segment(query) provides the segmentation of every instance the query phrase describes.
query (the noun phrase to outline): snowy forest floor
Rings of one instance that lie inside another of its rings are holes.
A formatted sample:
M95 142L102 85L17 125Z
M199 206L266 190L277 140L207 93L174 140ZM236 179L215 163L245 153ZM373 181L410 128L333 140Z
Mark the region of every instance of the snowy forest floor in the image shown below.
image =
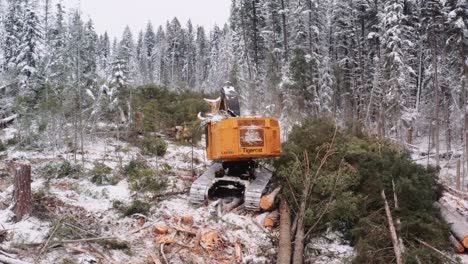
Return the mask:
M440 165L439 182L444 185L450 187L455 188L456 184L456 173L457 159L463 156L463 146L452 146L450 151L447 148L445 142L441 142L441 148L440 152L442 157L439 162ZM435 149L430 147L429 146L429 137L420 137L415 140L414 145L410 146L411 156L414 161L419 164L425 166L430 165L435 166L436 162ZM455 196L448 192L444 192L443 196L438 202L453 213L459 215L468 222L468 200L461 199L460 197ZM463 179L463 171L462 176L461 185L466 187L463 190L464 195L468 193L468 179ZM468 254L455 255L460 258L462 263L468 263ZM443 153L449 153L452 155L443 155Z
M74 179L68 177L58 178L53 175L42 175L41 169L52 164L60 164L65 160L74 161L73 154L64 150L19 150L13 146L0 154L3 160L22 159L30 161L32 165L32 187L35 200L32 215L17 223L12 222L13 213L10 209L13 187L11 177L0 177L0 227L7 232L0 232L1 245L0 249L14 254L17 258L34 263L155 263L154 258L165 259L170 263L236 263L236 248L242 252L242 263L270 263L275 259L276 251L275 245L278 235L277 229L270 230L263 226L263 221L268 213L253 213L242 209L226 213L219 212L216 201L207 206L196 206L189 203L187 194L169 195L187 190L194 179L192 175L192 148L168 141L168 151L164 157L155 158L142 155L139 149L127 143L111 138L97 138L85 144L84 168L90 170L97 161L103 163L112 168L114 174L118 174L122 167L137 158L144 159L168 180L167 188L158 196L148 193L132 192L127 179L123 178L115 185L100 186L91 182L89 177ZM335 233L329 233L312 240L307 247L307 262L320 263L342 263L353 258L353 249ZM114 205L117 201L127 205L138 199L150 203L151 207L145 220L141 220L141 215L137 214L125 217ZM204 171L207 166L204 150L197 146L193 151L196 174ZM75 239L94 237L116 237L111 242L104 240L91 242L69 243L54 246L56 240L69 239L70 235ZM0 131L0 139L7 142L16 132L14 128L8 128ZM154 231L155 226L168 226L170 232L166 235L157 235ZM216 230L216 237L203 246L204 235ZM181 216L193 216L193 224L183 225L180 220ZM158 242L167 238L173 242L161 247ZM0 172L6 172L5 164L1 163ZM76 159L81 163L81 154Z

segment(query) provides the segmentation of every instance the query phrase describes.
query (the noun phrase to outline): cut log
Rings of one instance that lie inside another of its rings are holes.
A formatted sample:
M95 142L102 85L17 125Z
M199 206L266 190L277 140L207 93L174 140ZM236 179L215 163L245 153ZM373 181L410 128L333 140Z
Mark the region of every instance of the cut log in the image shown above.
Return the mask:
M155 226L154 230L153 230L155 234L161 235L163 234L167 234L169 232L169 228L167 226L163 225L157 225L159 226Z
M187 215L183 216L181 216L181 220L182 224L186 225L188 226L193 224L193 216Z
M220 242L220 239L217 232L213 230L206 233L202 234L200 241L200 245L204 248L208 250L212 250L217 247Z
M465 250L464 246L460 243L461 242L457 240L459 239L457 239L451 234L449 237L450 244L451 243L454 247L456 252L459 253L463 253Z
M402 251L400 246L399 239L397 235L391 212L386 197L385 192L382 188L381 194L382 198L384 201L385 209L391 238L394 250L396 260L397 264L403 264L403 260L401 251Z
M262 197L261 200L260 205L261 209L266 210L272 210L275 204L275 199L281 190L281 187L279 187L277 188L269 194Z
M30 163L26 162L14 162L10 164L12 165L11 169L14 173L14 180L13 203L14 201L13 211L15 214L15 220L19 222L23 217L31 212L32 206L31 180L31 167Z
M459 216L454 213L453 213L444 206L436 202L436 206L439 207L441 214L442 218L450 225L450 229L453 234L461 243L465 248L468 248L468 224L463 217Z
M280 205L280 217L279 246L278 253L277 264L290 264L291 260L292 251L291 236L291 214L289 205L287 201L283 200Z
M279 217L278 211L273 211L266 216L264 220L264 226L271 229L275 227L278 221L278 217Z

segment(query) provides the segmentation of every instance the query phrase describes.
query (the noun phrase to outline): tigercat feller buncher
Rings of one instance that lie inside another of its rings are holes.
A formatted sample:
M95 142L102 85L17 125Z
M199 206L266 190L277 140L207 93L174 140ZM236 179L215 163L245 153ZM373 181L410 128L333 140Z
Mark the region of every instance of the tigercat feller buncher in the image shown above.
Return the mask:
M198 178L193 183L190 190L190 202L199 204L214 197L238 197L243 198L245 208L251 210L260 210L260 202L273 173L262 166L258 166L257 159L280 157L281 153L280 130L278 119L270 118L240 117L240 107L238 94L228 82L221 90L221 96L216 100L205 100L211 105L212 111L210 118L198 117L206 122L206 149L208 159L214 161L212 166Z

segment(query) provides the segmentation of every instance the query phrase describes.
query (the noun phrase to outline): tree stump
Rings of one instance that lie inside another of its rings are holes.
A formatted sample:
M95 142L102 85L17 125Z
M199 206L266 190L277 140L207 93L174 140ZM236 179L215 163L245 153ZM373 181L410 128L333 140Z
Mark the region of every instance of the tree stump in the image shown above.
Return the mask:
M32 207L31 176L31 164L27 162L15 162L10 163L10 171L14 176L14 180L13 203L14 201L13 211L15 215L15 219L17 222L22 220L23 217L31 212Z

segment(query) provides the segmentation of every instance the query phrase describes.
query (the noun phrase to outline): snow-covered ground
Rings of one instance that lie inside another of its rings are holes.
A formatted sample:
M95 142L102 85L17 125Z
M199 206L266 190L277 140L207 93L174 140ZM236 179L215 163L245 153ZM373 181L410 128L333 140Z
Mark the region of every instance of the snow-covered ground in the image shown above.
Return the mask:
M195 206L189 203L186 194L165 197L161 199L152 199L150 194L137 193L130 190L128 181L124 177L115 185L99 186L91 182L89 176L82 176L76 179L66 177L59 179L51 175L41 175L40 170L47 165L58 164L65 159L73 161L75 157L65 150L19 150L11 146L3 155L5 159L14 159L29 160L32 164L33 193L46 192L43 204L55 214L55 218L41 219L39 211L33 211L32 215L17 223L13 222L13 213L7 208L0 210L0 228L9 231L2 246L13 249L20 259L33 262L46 263L61 263L65 258L80 263L91 263L99 259L106 263L146 263L149 256L161 250L155 240L157 236L152 229L157 225L164 225L170 227L171 233L175 232L173 228L181 224L173 220L188 215L193 216L193 224L185 228L201 234L215 230L223 242L214 251L196 250L194 242L200 239L178 233L177 243L188 245L192 248L184 248L175 244L165 246L164 251L171 263L185 263L192 258L197 263L219 263L220 259L235 257L235 243L240 243L243 263L270 263L276 253L273 244L277 236L276 232L262 227L265 214L259 215L244 211L219 214L215 203L208 206ZM203 149L199 147L194 148L169 142L168 151L164 157L148 157L141 155L138 149L123 142L108 138L94 140L85 144L84 168L91 169L96 161L106 164L116 172L135 158L143 158L154 168L166 169L164 176L168 179L167 193L185 190L190 186L192 178L192 167L198 172L203 171L207 163ZM115 237L120 241L126 242L130 247L129 251L112 249L108 249L100 244L74 243L72 248L61 247L49 249L37 256L40 248L52 233L62 217L64 222L71 217L84 229L98 237ZM136 198L151 202L151 209L144 222L134 217L123 217L119 211L113 208L113 204L117 201L128 204ZM6 206L10 205L13 188L11 179L2 179L0 186L0 203ZM5 141L13 137L16 130L9 128L0 132L0 140ZM77 161L82 165L82 157L78 154ZM192 165L192 155L196 161ZM44 176L51 176L48 181ZM2 163L0 170L5 169Z
M441 158L439 162L440 170L439 177L439 181L443 184L452 188L456 187L456 168L458 158L463 164L463 146L457 145L453 145L449 151L443 141L440 144L440 154L449 152L452 155L447 155L446 158ZM421 137L415 139L415 145L410 146L411 156L414 161L419 164L425 166L430 165L435 166L436 164L435 149L429 146L429 137ZM468 222L468 201L454 195L448 192L444 192L439 202L440 203L454 213L459 215ZM461 177L461 184L462 190L460 190L463 194L468 194L468 179ZM459 257L463 263L468 263L468 254L459 254L455 257ZM463 169L461 169L461 173L463 176ZM461 165L466 168L465 164Z
M277 230L270 230L263 227L263 221L267 213L258 214L242 210L226 213L220 213L216 202L206 206L196 206L189 203L187 194L171 195L166 197L153 199L149 193L139 193L132 191L125 177L121 177L117 184L100 186L91 182L89 175L75 179L66 177L61 179L41 174L40 169L47 165L58 164L65 159L74 161L73 154L65 150L21 150L11 147L0 155L5 159L25 159L32 163L33 193L46 193L45 206L55 214L55 218L43 218L38 210L18 223L13 222L13 213L10 209L13 188L11 179L5 178L0 179L0 228L9 232L1 247L14 249L19 258L32 262L47 263L61 263L64 258L80 263L91 263L100 259L103 263L147 263L148 258L161 251L160 245L155 241L162 237L153 232L155 226L167 226L169 230L169 238L176 241L162 248L170 263L186 263L190 260L200 263L221 263L235 258L236 247L240 245L243 263L270 263L274 260L276 253ZM153 157L143 156L138 149L124 142L109 138L97 138L85 144L84 162L83 167L89 170L93 168L96 161L106 164L117 174L121 168L134 159L143 158L153 167L165 171L163 176L168 180L167 192L179 192L187 189L193 179L192 168L198 173L203 172L208 164L203 148L186 146L170 142L165 157ZM114 237L130 246L129 250L109 249L99 243L76 243L67 248L61 247L49 249L38 256L37 254L55 228L60 217L71 217L95 237ZM306 247L307 262L328 264L349 262L353 258L354 249L336 233L329 232L313 239ZM150 212L143 221L136 217L125 217L113 206L116 201L129 205L135 198L151 202ZM440 202L451 206L468 220L468 202L446 193ZM214 250L199 248L200 236L215 230L221 241ZM454 161L441 161L443 166L441 175L444 182L453 186ZM421 154L425 141L418 142L420 148L414 150L412 155L416 162L424 165L428 162ZM14 137L15 128L0 129L0 140L5 141ZM187 226L180 223L181 216L193 216L193 223ZM175 229L186 229L198 235L194 236ZM468 262L467 255L461 255L462 261ZM78 154L77 162L82 165L82 157ZM0 172L5 169L3 162L0 162ZM430 156L430 164L434 162Z

